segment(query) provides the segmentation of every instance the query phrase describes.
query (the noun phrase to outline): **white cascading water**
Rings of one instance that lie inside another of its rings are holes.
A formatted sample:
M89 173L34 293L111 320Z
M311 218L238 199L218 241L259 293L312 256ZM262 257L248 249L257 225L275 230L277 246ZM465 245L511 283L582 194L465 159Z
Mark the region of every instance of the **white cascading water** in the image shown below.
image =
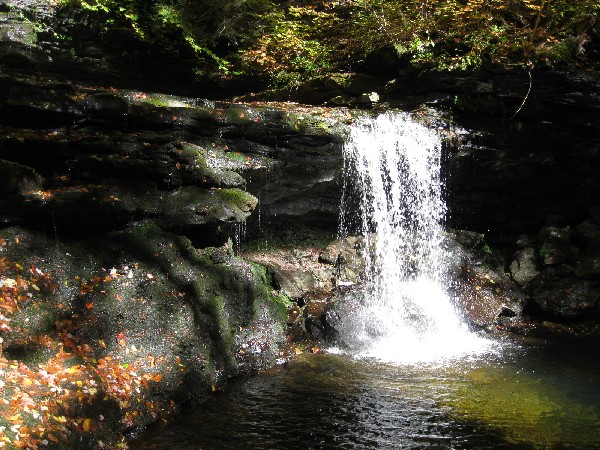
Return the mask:
M431 361L479 352L487 348L487 341L471 333L456 310L446 288L448 284L445 263L447 258L442 248L443 226L446 210L440 173L441 161L441 142L437 133L411 120L409 114L398 112L388 112L375 118L361 118L352 127L344 149L345 171L345 184L342 212L342 235L353 228L364 236L367 280L365 289L352 300L356 305L339 326L340 338L353 350L360 354L390 361L406 362ZM351 216L346 207L351 204L360 212Z

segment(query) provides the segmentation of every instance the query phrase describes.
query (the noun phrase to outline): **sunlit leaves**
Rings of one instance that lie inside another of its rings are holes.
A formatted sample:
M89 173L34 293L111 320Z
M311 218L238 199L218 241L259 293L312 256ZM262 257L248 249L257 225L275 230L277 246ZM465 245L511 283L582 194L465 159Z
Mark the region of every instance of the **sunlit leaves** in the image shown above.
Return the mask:
M369 52L389 43L396 44L412 57L413 63L447 69L474 67L489 61L513 64L567 58L582 53L586 35L600 11L599 0L421 0L417 1L355 0L334 1L296 0L277 1L267 0L150 0L146 2L107 0L69 0L95 14L102 20L127 27L139 38L173 54L193 54L197 62L195 73L202 76L212 73L224 77L253 74L270 79L273 84L291 86L320 75L355 69ZM426 47L414 46L415 42L429 43Z
M154 420L174 406L155 400L150 394L159 383L164 383L166 364L165 356L153 356L134 345L123 330L93 341L87 341L82 330L94 322L97 307L94 295L103 296L115 280L130 281L138 267L137 263L109 269L103 269L97 274L65 283L80 286L75 291L82 309L80 313L72 312L72 302L48 299L58 292L55 273L32 264L19 263L4 257L0 259L0 365L0 448L19 448L36 449L57 445L79 445L82 435L88 435L99 449L120 441L119 430ZM26 325L49 311L54 308L48 328L42 333L27 329ZM33 349L40 354L33 362L16 359L10 347ZM108 405L118 405L118 416L107 421L102 413L104 402ZM155 282L155 275L145 272L138 275L149 283ZM179 371L179 365L173 364L172 371Z

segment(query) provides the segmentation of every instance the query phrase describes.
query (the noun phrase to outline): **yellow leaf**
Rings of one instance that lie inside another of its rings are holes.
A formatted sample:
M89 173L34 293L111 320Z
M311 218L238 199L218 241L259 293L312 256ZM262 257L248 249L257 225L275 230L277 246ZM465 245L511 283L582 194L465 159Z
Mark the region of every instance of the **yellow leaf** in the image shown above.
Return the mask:
M84 431L89 432L90 430L91 423L91 419L87 418L83 420L83 427Z

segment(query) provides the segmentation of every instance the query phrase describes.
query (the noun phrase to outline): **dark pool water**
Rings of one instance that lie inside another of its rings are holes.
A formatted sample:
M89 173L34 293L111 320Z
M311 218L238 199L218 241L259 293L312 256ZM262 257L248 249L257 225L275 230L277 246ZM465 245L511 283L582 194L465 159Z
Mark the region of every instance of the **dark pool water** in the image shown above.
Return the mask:
M185 412L176 422L150 430L130 444L133 449L415 449L600 449L600 341L553 343L537 343L533 345L507 345L498 353L427 365L397 365L333 354L304 354L287 366L232 386L228 392L216 395L206 403Z

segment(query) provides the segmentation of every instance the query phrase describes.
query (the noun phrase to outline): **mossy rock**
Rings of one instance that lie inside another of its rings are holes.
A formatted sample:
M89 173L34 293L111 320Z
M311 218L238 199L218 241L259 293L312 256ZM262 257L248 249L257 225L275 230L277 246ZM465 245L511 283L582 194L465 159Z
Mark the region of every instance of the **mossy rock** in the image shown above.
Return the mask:
M269 279L264 268L234 256L230 247L197 250L187 238L166 232L150 221L135 227L78 241L61 242L21 228L0 229L0 253L2 286L20 283L22 299L2 334L6 356L24 364L61 364L54 370L82 373L87 393L64 399L66 423L81 423L78 414L94 418L105 416L105 422L94 431L95 438L110 445L118 442L119 433L144 426L172 410L172 402L177 405L205 396L229 378L272 366L279 356L280 347L284 345L285 299L273 294ZM64 350L73 356L58 360L56 354ZM68 430L72 437L81 433L81 427ZM226 257L220 259L211 256L220 252ZM86 388L92 378L94 389Z

